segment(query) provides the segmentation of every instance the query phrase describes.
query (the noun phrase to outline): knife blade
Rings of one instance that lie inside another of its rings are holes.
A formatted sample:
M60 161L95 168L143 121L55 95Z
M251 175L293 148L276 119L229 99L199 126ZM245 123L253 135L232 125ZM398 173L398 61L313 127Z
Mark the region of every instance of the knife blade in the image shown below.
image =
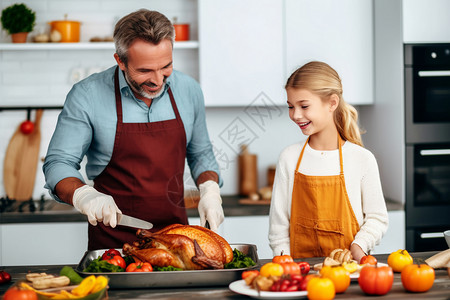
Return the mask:
M153 224L149 222L136 218L126 215L122 214L118 219L118 224L121 225L130 227L146 229L150 229L153 228Z

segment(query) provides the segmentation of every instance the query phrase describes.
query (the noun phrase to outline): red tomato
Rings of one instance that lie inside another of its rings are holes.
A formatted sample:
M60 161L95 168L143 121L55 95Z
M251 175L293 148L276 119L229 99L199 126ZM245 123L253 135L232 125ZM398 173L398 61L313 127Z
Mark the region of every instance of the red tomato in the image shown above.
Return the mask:
M150 263L146 262L141 262L139 263L132 263L126 268L126 272L152 272L153 270L153 269Z
M392 268L387 266L379 267L374 266L370 265L366 265L361 269L360 274L358 281L359 285L363 292L369 295L383 295L389 292L392 287L394 277Z
M118 250L114 249L110 249L106 251L105 251L102 256L102 260L108 260L112 258L112 257L117 255L121 256L120 252Z
M377 265L377 260L374 256L370 255L365 255L367 256L363 256L360 261L360 264L364 264Z
M115 255L110 259L105 261L107 261L107 262L120 267L124 269L126 268L126 263L124 259L119 255Z
M249 271L244 271L241 276L243 280L244 279L246 278L255 275L253 276L257 276L259 275L259 271L257 270L247 270Z
M281 263L281 265L283 268L283 274L286 275L288 274L293 275L300 274L300 267L297 263L293 262L287 262L285 263Z
M425 292L429 290L432 286L434 282L435 277L435 273L433 268L432 268L426 264L411 264L413 265L408 265L402 270L401 274L401 278L403 286L407 291L414 292Z
M283 251L282 250L281 255L273 257L272 262L280 264L290 262L294 262L293 257L289 255L283 255Z
M309 273L310 269L310 264L307 262L298 262L297 264L299 265L300 269L302 275L305 275Z
M11 281L11 275L8 273L4 271L0 271L0 284L5 283L7 283Z
M20 289L16 287L11 287L13 288L8 289L4 295L3 296L3 300L38 300L38 297L35 291L31 290Z
M26 134L30 134L34 129L34 123L28 120L25 121L20 124L20 129L22 133Z

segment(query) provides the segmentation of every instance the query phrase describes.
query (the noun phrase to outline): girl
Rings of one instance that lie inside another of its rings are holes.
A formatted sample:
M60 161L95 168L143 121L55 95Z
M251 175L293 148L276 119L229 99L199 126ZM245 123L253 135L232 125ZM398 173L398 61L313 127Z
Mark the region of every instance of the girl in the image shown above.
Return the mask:
M308 136L307 141L289 146L281 153L276 171L270 214L269 242L274 255L280 255L282 250L295 258L328 256L335 248L350 249L354 259L358 261L372 249L380 241L388 226L388 217L380 181L377 163L372 153L364 148L361 139L361 132L357 124L357 113L354 107L344 102L342 85L338 73L326 63L313 61L296 70L289 78L285 86L288 100L289 116L300 128L303 134Z

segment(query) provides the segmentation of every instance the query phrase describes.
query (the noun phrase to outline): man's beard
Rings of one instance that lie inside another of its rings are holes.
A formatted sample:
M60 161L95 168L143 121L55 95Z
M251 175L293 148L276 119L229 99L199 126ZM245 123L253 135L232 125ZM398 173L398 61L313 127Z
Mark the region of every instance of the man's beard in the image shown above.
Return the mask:
M150 82L144 82L140 84L139 84L135 81L129 75L127 71L125 71L125 78L127 82L130 86L133 91L142 97L149 99L153 99L158 97L164 92L166 83L167 77L164 77L163 83L160 89L154 93L150 93L146 91L143 87L144 86L155 87L156 85Z

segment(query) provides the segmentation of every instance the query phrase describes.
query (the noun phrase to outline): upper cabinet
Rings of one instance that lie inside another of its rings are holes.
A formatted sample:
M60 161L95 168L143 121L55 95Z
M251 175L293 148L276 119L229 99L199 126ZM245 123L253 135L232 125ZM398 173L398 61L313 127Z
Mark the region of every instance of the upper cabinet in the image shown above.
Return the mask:
M206 106L237 106L260 105L259 100L263 92L266 103L281 104L286 102L283 88L284 80L283 47L283 1L259 0L230 0L226 1L218 0L199 0L199 47L200 81L204 93Z
M449 16L450 6L450 1L446 0L434 0L430 1L416 0L408 0L402 2L403 6L403 39L404 43L436 43L443 42L448 43L450 40L450 20Z
M373 15L372 0L318 0L314 1L306 0L263 1L253 0L241 1L199 0L199 48L200 80L205 96L206 106L234 106L261 105L256 100L261 93L273 103L278 105L285 104L286 100L284 85L289 75L298 67L311 60L320 60L326 62L336 69L341 76L344 88L344 97L350 104L372 104L374 97L373 24Z
M314 1L306 0L286 0L285 14L286 32L286 78L296 69L308 61L317 60L326 62L338 72L342 81L344 92L344 99L350 104L372 104L374 98L373 13L372 0L318 0Z

